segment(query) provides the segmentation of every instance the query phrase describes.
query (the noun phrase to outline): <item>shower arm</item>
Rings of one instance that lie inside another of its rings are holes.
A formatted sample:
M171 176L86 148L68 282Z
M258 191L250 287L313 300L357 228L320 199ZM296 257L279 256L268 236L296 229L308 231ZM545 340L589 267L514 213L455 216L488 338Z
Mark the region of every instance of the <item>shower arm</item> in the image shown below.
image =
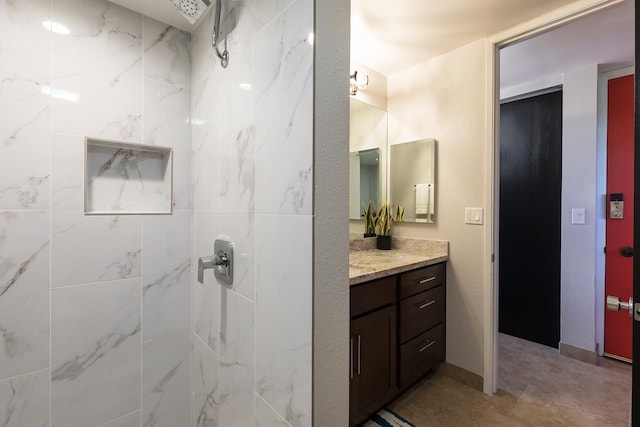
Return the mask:
M212 45L215 51L217 56L220 58L222 67L225 68L227 67L229 59L229 55L227 49L227 42L225 37L224 47L224 51L221 53L218 45L220 28L220 24L221 6L222 0L216 0L215 22L214 23L212 38Z

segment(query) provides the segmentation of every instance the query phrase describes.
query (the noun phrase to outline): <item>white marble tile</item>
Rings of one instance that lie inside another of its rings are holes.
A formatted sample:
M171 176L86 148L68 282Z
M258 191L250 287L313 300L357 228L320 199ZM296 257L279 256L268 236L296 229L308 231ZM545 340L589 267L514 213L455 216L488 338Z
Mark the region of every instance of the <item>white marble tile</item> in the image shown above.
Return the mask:
M191 380L193 395L193 406L192 425L196 427L215 427L219 426L219 403L217 400L218 378L218 368L219 360L218 355L197 337L193 335L192 340L192 351Z
M140 278L56 289L52 290L52 344L51 363L52 421L52 425L77 426L98 425L139 409L141 404L141 341L140 337L141 289Z
M49 427L50 401L50 371L49 368L0 381L0 424L4 427Z
M216 69L221 69L219 61L212 48L211 43L211 32L213 28L214 20L214 11L215 7L210 7L205 16L201 18L201 22L195 31L191 35L191 56L192 60L191 73L191 87L194 88L201 85L205 79Z
M142 347L142 426L149 427L163 427L190 426L190 381L189 356L190 352L189 333L185 332L156 340L143 342Z
M22 212L0 212L0 379L44 368L49 366L49 261L50 255L49 232L49 212Z
M128 414L106 423L99 426L100 427L141 427L141 411L135 411L135 412Z
M74 210L78 212L83 211L84 155L84 138L80 136L53 133L52 138L52 163L51 190L52 208L55 210Z
M253 408L254 390L254 351L255 327L254 320L255 304L226 289L222 289L220 309L221 313L220 328L220 353L219 382L216 399L219 403L219 425L230 426L253 426L254 420Z
M190 34L148 17L144 17L144 76L156 80L187 89L190 88L191 59L190 48Z
M144 79L144 115L143 119L144 143L168 147L173 147L173 176L174 198L174 209L191 209L191 132L189 120L190 116L190 91L153 80Z
M141 276L141 216L85 216L80 212L65 210L53 211L52 232L52 288L136 277Z
M45 93L50 83L50 54L0 42L0 115L3 119L0 128L0 210L43 210L49 208L50 148L50 119L51 113L49 96Z
M229 237L234 244L234 279L231 288L235 292L255 302L255 215L252 213L240 213L236 214L219 214L219 226L220 234Z
M152 216L143 217L143 291L142 295L143 307L142 334L143 340L147 340L176 333L189 331L190 305L190 287L191 269L190 250L191 216L189 211L176 211L172 215Z
M141 142L142 94L142 16L114 4L96 0L53 0L53 19L69 26L72 33L67 36L53 35L53 103L52 122L54 132Z
M220 179L220 166L218 149L219 139L218 127L220 122L215 118L216 104L221 102L216 96L220 84L212 77L207 79L192 92L192 115L191 119L192 125L192 169L193 209L197 211L218 211L219 207Z
M143 20L142 15L105 0L52 0L52 20L63 25L69 30L70 34L53 33L52 46L55 53L60 54L67 54L78 57L84 56L99 59L107 55L118 54L134 58L141 57L142 53Z
M258 25L259 29L262 29L273 20L280 14L296 0L257 0L258 14ZM303 2L307 1L308 6L309 4L308 0L298 0L296 1Z
M312 9L306 1L297 1L259 34L256 49L256 68L261 70L256 86L261 95L257 104L259 112L256 127L256 213L310 214L312 210L313 118L313 49L308 37L313 30Z
M311 426L312 301L312 220L310 216L286 216L256 215L256 255L257 259L256 286L256 392L294 426Z
M195 212L193 223L193 237L192 278L192 310L193 332L213 349L219 351L220 293L221 287L217 282L214 276L213 269L204 270L204 284L197 282L197 266L198 258L212 255L214 242L218 234L218 214L203 212Z
M29 1L19 0L0 0L0 41L8 42L25 47L46 51L50 50L51 33L42 23L51 19L51 0L33 0Z
M235 83L228 85L217 95L227 100L233 108L221 108L216 112L215 117L219 117L218 140L220 167L220 193L219 208L220 212L253 212L255 208L255 133L256 129L255 118L255 99L253 91L239 89L238 85L251 83ZM243 111L242 115L236 112Z
M290 425L276 412L258 395L256 395L255 400L255 427L289 427Z

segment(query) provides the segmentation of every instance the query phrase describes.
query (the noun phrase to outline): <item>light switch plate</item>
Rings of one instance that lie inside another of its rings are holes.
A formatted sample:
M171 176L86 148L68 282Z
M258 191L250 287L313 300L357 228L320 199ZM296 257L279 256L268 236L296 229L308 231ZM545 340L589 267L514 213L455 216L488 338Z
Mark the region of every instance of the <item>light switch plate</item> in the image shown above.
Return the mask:
M465 210L465 224L479 225L483 225L483 208L476 208L467 207Z
M571 211L572 214L571 221L572 224L582 225L586 224L586 209L584 208L573 208Z

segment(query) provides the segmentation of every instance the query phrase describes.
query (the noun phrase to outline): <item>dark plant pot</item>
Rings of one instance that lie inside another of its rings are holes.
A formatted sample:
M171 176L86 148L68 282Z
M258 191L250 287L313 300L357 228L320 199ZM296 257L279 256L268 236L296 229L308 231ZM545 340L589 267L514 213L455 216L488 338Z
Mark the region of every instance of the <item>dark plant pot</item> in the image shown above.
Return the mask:
M364 238L374 237L377 235L374 233L364 233Z
M377 238L377 249L384 250L390 250L391 248L391 236L386 236L378 235Z

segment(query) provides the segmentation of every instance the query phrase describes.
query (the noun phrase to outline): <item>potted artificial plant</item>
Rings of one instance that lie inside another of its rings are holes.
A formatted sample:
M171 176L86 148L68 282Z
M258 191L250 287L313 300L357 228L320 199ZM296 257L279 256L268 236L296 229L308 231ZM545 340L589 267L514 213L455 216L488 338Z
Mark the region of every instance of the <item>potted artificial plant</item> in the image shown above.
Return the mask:
M394 221L399 222L403 221L405 211L405 207L397 203L393 209L388 202L384 202L379 208L377 218L375 219L375 223L378 230L377 243L377 248L383 250L391 250L391 226Z
M364 238L371 237L376 236L376 221L377 213L375 205L372 201L369 201L368 205L363 204L365 224Z

